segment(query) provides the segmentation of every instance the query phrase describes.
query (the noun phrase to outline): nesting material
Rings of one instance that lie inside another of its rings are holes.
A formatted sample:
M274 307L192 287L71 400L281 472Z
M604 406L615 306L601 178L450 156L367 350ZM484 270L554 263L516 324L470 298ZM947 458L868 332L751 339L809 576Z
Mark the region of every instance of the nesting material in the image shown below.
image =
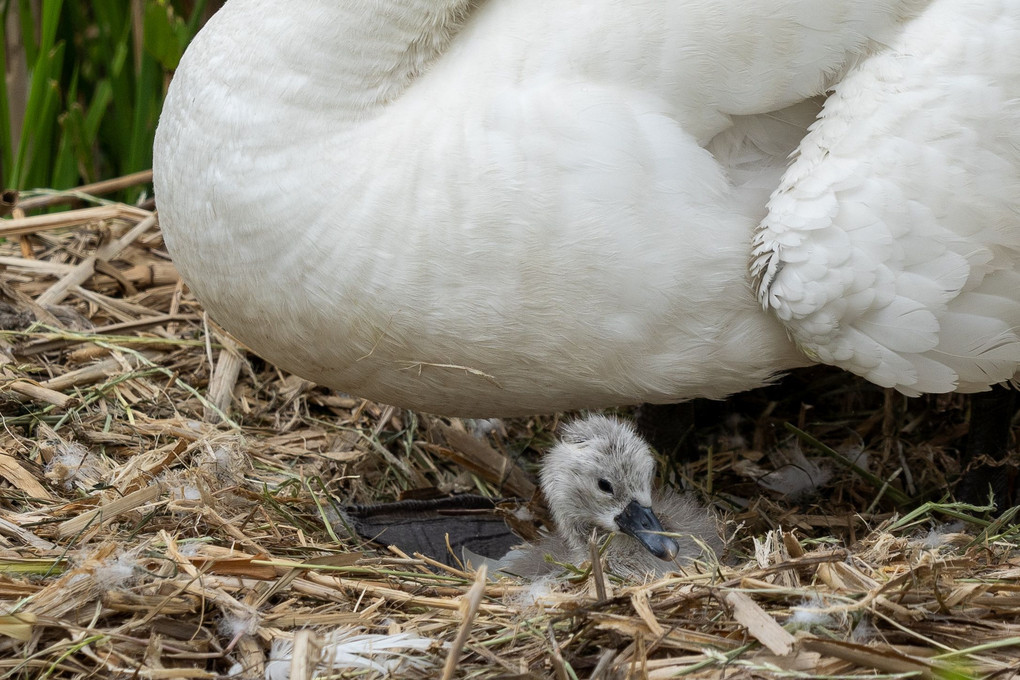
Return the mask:
M945 528L950 515L971 519L980 514L960 506L931 506L909 517L881 487L837 471L823 495L796 501L757 487L745 464L770 470L769 452L792 445L788 422L837 450L861 446L869 456L869 470L901 491L942 488L959 470L952 448L966 430L966 403L955 394L887 405L885 393L821 371L791 376L798 383L711 406L740 413L737 431L719 435L715 416L689 435L708 456L659 468L669 485L693 487L725 510L737 533L727 562L645 581L608 579L608 598L598 601L584 559L568 578L479 582L470 571L390 551L335 530L336 505L375 504L430 493L471 493L501 499L536 476L542 453L553 445L560 417L512 419L493 430L381 406L293 379L240 348L243 361L233 385L216 387L228 420L207 409L207 388L221 354L215 326L172 271L156 224L136 229L151 213L145 204L24 217L0 224L0 300L10 311L0 317L0 675L71 680L83 678L264 678L270 665L297 680L324 668L315 643L350 642L347 633L402 641L400 677L438 677L457 639L456 674L466 677L592 677L704 678L874 675L916 670L922 677L1009 676L1020 652L1020 554L1013 524L969 519ZM131 232L133 240L52 305L38 304L43 294L107 243L119 242ZM771 652L757 635L776 640L726 601L735 590L796 639L788 655ZM88 474L47 476L60 444L87 451ZM272 657L272 651L301 638L300 654ZM38 208L68 197L22 194ZM365 666L357 677L380 678L389 670ZM376 652L369 659L384 665L393 658Z

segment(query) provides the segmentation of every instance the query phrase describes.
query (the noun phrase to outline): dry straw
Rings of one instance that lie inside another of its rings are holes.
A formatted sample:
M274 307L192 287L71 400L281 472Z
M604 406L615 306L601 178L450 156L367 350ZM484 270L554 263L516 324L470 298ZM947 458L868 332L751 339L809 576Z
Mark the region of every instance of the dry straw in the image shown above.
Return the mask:
M65 212L27 215L18 207L0 226L0 626L0 678L438 677L505 678L1018 677L1020 650L1020 562L1011 518L993 521L974 508L934 504L903 514L959 470L951 447L966 428L963 402L951 395L912 403L822 372L807 374L796 391L756 393L731 402L692 435L712 456L665 466L669 480L705 490L706 479L736 532L728 556L651 583L629 583L583 564L567 580L534 584L454 567L366 543L344 531L336 506L455 491L531 497L537 454L551 442L556 418L518 419L482 433L476 424L405 412L325 390L264 363L214 325L178 278L163 245L152 204L128 206L86 196L148 179L142 176L77 192L37 194L20 203L34 210L69 204ZM829 465L819 445L851 458L883 485L837 469L820 495L788 472L817 475ZM784 422L811 434L811 441L788 435Z

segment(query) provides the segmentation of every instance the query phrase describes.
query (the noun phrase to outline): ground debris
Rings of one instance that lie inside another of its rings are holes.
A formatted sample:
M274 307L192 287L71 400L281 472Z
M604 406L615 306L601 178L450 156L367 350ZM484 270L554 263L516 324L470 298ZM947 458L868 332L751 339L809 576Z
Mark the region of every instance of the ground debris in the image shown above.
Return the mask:
M845 676L1010 677L1020 653L1020 564L1016 526L946 502L909 515L893 496L833 467L782 424L790 423L886 481L904 498L935 497L959 471L954 445L965 429L965 405L955 394L908 401L845 376L820 370L799 373L786 383L714 406L694 434L701 458L666 461L665 477L706 494L729 519L734 537L725 556L652 583L625 583L609 574L599 600L586 565L561 581L519 582L388 550L344 530L340 508L455 493L533 498L535 464L552 439L559 417L470 422L416 414L329 391L268 365L209 320L173 269L152 210L120 203L25 217L17 208L0 226L0 633L0 678L158 678L382 676L459 677L735 678ZM787 483L796 483L796 499L784 496Z

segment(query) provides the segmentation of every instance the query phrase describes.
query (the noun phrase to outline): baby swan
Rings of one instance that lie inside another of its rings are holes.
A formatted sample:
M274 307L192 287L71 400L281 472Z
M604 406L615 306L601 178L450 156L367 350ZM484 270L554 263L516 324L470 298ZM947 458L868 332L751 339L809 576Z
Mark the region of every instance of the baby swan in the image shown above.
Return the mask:
M670 572L675 564L692 560L702 554L704 545L717 551L721 546L717 522L710 512L691 497L665 489L653 491L655 460L648 445L630 424L611 417L592 415L565 425L559 442L546 455L541 474L541 486L557 528L556 533L535 544L512 551L505 559L504 571L523 576L538 576L557 569L544 558L548 554L554 562L579 564L589 558L589 541L594 531L600 540L614 532L606 557L609 570L619 575L638 578Z

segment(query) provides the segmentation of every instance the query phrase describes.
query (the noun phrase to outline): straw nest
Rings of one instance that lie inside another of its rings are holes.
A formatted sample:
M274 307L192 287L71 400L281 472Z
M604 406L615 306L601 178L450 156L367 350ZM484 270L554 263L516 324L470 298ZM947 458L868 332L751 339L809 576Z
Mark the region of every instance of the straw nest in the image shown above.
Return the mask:
M966 430L965 401L953 395L912 401L822 371L712 407L686 441L702 457L664 466L667 481L698 489L726 513L734 536L726 555L656 582L626 583L586 564L564 581L533 584L435 564L350 537L335 520L337 506L451 491L531 496L536 462L555 432L555 417L475 424L406 412L330 392L268 365L238 346L210 320L180 281L165 251L151 203L113 204L88 196L147 181L145 174L65 194L27 193L0 233L0 678L412 677L705 678L862 676L909 677L1020 677L1020 560L1011 514L992 522L971 506L928 503L960 469L953 449ZM72 209L48 215L40 209L63 203Z

